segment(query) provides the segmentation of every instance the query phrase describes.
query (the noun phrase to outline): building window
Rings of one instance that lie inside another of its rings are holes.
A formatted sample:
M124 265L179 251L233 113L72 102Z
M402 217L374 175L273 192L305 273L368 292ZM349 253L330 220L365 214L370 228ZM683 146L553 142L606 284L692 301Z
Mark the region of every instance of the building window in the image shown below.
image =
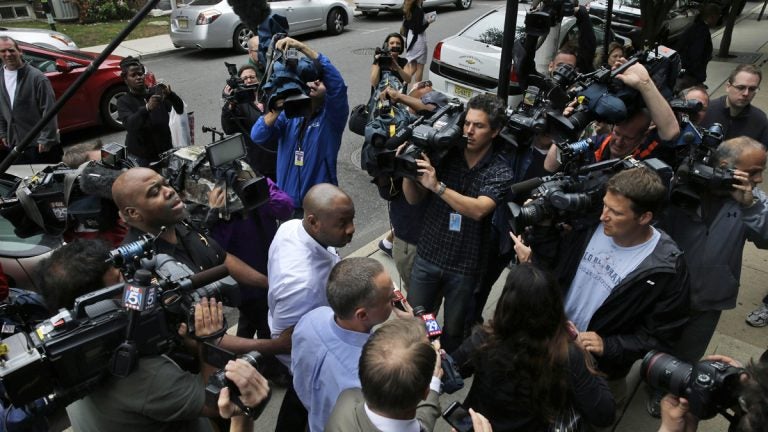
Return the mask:
M31 18L30 11L26 4L13 4L7 5L0 6L0 19L27 19Z

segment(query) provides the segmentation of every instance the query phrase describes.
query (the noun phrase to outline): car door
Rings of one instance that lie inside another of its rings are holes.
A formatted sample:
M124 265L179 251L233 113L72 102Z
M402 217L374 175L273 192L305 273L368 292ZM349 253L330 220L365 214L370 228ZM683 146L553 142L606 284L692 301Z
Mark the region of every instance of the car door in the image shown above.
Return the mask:
M63 73L56 70L56 61L57 57L51 54L38 53L27 50L23 52L24 60L37 69L44 73L51 83L57 100L79 76L87 65L70 59L64 59L73 69L69 72ZM90 109L92 105L88 103L88 92L81 89L72 96L57 115L58 127L61 128L88 122L92 118L92 113Z
M325 18L321 17L323 5L319 0L273 0L269 2L273 12L284 16L288 20L289 26L289 34L295 34L304 33L321 28Z

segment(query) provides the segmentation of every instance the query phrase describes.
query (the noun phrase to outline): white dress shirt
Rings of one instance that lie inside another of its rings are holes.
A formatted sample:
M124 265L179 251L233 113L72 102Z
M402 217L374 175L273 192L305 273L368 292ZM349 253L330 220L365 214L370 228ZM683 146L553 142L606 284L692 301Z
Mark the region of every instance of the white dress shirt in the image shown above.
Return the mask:
M273 338L277 338L283 331L294 325L308 312L320 306L328 306L326 291L328 276L332 268L340 259L334 247L325 248L308 234L304 228L301 219L295 219L284 223L280 226L270 246L268 260L268 303L269 309L268 320ZM291 367L290 354L281 354L276 357L287 367Z

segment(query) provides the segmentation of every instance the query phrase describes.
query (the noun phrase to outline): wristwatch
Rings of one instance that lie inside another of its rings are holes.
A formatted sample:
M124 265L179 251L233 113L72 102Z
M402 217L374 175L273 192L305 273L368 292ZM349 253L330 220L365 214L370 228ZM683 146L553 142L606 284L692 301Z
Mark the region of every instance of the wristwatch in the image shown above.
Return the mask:
M442 182L439 182L439 187L436 193L438 196L442 196L444 193L446 189L446 185Z

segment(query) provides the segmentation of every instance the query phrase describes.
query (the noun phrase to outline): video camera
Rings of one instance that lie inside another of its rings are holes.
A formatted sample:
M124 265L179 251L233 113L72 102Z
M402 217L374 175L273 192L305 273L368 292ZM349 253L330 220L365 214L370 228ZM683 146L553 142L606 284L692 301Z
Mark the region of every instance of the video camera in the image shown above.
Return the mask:
M262 86L267 101L265 105L269 110L278 110L282 109L288 118L300 117L311 112L311 101L309 97L309 89L305 83L322 79L322 68L316 61L312 61L305 57L300 58L298 50L290 48L283 52L275 50L275 43L288 35L282 33L273 35L267 56L268 62L265 75L265 82Z
M617 172L627 169L645 166L655 171L661 178L665 185L669 185L673 174L672 168L660 160L652 159L641 161L628 157L624 159L613 159L592 164L581 168L574 174L558 173L552 176L530 179L511 186L512 193L519 194L530 192L532 200L522 206L512 202L507 204L511 213L508 223L512 232L519 234L526 228L548 219L553 219L557 222L566 222L575 227L582 223L589 224L595 220L600 211L607 181Z
M65 405L87 394L109 374L124 377L130 374L139 356L165 354L179 341L175 326L179 321L194 322L194 303L202 296L223 301L235 307L239 302L239 289L234 280L226 276L226 268L221 266L194 274L184 265L165 255L154 255L151 250L145 250L153 243L142 238L141 254L137 244L128 245L121 251L111 251L112 262L119 256L123 264L142 262L129 281L93 292L76 299L72 310L63 310L37 326L36 331L17 333L3 340L2 344L5 348L0 365L0 378L5 396L15 407L21 407L38 399L47 398ZM138 256L153 256L149 260ZM157 278L157 282L152 281L153 273Z
M231 91L230 95L225 95L225 100L229 102L240 103L253 103L256 99L256 93L259 88L259 84L257 83L246 85L243 79L239 77L236 65L231 63L225 62L225 66L230 76L225 83L230 87Z
M394 53L400 54L403 50L403 48L399 46L397 46L390 48L386 48L376 47L374 55L379 55L377 61L377 65L389 67L392 63L392 59L391 54Z
M388 138L384 146L387 150L376 154L376 164L379 172L387 173L395 177L403 177L414 178L419 175L416 160L421 158L421 153L426 153L434 165L438 164L440 160L452 147L466 147L466 138L463 134L463 124L465 115L464 104L457 99L453 99L449 103L435 111L430 118L420 117L407 126L398 130L394 136ZM397 147L410 140L410 143L400 155L395 155Z
M732 366L721 361L705 360L693 365L684 362L668 354L650 350L643 359L641 369L641 375L651 387L688 399L691 414L702 420L710 419L720 413L734 424L738 422L737 416L727 412L727 410L739 406L738 395L740 375L745 369Z
M164 171L164 175L179 193L183 193L184 200L208 207L208 194L217 186L224 186L227 196L223 213L231 213L242 211L251 211L269 200L269 189L266 179L255 171L244 161L246 154L245 144L242 134L237 133L207 145L190 146L175 150L169 156L170 162Z

